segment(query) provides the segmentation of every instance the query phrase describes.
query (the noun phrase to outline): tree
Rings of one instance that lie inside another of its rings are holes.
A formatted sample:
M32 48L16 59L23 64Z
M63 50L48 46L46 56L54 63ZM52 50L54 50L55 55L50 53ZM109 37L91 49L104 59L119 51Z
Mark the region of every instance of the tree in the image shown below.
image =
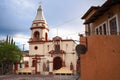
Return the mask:
M11 43L9 39L8 41L3 41L5 42L0 41L0 61L1 65L0 63L1 71L1 73L4 74L10 72L8 71L12 71L9 69L12 69L14 63L17 63L21 61L19 60L21 60L23 55L21 51L18 47L19 46L17 46L13 43L13 39ZM8 69L9 70L6 69L7 67ZM10 40L10 37L9 38Z
M13 45L15 44L3 43L0 47L0 61L4 61L8 60L14 62L19 62L20 61L22 57L22 53L18 47L19 46Z

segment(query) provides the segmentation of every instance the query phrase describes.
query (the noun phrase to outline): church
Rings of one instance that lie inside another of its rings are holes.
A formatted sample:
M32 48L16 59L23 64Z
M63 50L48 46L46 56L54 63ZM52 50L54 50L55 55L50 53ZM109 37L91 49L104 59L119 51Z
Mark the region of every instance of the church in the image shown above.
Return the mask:
M59 70L60 68L65 67L73 72L73 74L75 74L77 69L77 57L75 49L76 44L77 45L74 40L70 39L62 39L61 37L57 36L53 37L51 40L48 38L49 34L49 30L50 30L43 14L43 11L41 5L40 5L37 10L37 14L35 18L32 23L32 26L30 27L31 33L31 37L28 42L29 44L29 53L26 57L28 58L23 60L24 64L24 67L28 67L33 69L34 70L34 74L45 74L49 75L54 73L53 72L56 70Z

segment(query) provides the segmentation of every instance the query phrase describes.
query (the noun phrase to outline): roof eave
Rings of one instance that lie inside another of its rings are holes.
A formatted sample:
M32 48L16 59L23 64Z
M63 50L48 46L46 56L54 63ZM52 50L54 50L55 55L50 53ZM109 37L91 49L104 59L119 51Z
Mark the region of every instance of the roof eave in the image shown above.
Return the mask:
M100 18L98 17L104 14L104 13L110 9L110 7L116 4L120 4L120 0L109 0L105 2L101 7L101 8L98 9L89 19L84 22L84 24L88 24L93 22L97 19Z

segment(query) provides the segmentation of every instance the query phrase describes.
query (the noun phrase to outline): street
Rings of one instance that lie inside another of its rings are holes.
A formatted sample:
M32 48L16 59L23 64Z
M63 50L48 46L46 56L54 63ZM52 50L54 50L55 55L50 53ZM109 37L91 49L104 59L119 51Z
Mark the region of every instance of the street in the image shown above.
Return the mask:
M78 76L70 75L45 75L47 76L39 75L2 75L1 77L0 75L0 80L77 80Z

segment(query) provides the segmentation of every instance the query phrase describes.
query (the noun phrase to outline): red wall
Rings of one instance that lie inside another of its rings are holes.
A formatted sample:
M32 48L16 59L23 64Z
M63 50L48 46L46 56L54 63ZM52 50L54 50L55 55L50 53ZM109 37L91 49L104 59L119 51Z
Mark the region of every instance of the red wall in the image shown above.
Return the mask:
M81 80L120 80L120 36L102 36L98 35L100 36L92 36L88 37L88 50L86 54L82 54L80 55L81 61ZM80 44L84 44L83 41L85 41L85 38L83 37L81 37L80 40L82 43Z

